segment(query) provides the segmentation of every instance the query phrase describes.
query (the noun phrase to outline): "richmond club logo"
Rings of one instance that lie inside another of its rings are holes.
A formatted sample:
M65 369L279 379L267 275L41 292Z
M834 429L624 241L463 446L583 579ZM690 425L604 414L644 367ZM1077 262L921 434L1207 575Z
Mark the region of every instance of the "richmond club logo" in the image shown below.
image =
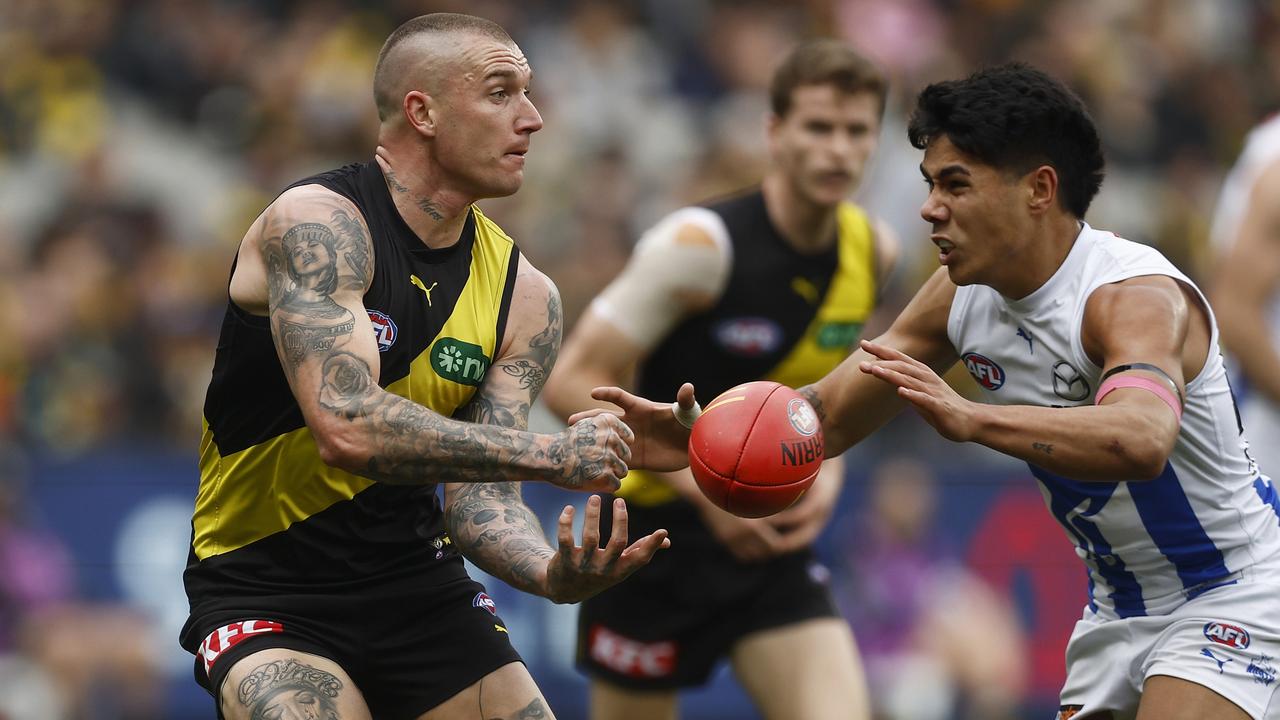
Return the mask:
M816 414L808 402L800 398L793 398L788 402L787 411L789 422L796 431L805 436L812 436L818 431L819 423Z
M379 352L387 352L395 342L398 334L397 326L388 315L377 310L369 309L368 314L378 345Z
M1004 384L1006 376L1002 368L992 360L982 355L975 353L967 353L962 357L962 361L970 373L978 383L988 390L997 390Z

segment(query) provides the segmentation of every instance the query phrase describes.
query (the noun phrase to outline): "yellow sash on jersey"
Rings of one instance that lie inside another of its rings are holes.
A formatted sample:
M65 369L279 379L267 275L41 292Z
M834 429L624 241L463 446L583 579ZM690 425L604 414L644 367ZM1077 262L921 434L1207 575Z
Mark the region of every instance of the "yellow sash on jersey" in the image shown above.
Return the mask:
M370 487L374 481L322 464L312 432L305 426L223 457L205 419L200 450L201 481L196 500L193 547L200 560L245 546L278 532ZM411 362L408 374L385 388L448 417L470 400L499 345L496 329L514 242L474 206L476 232L468 278L450 316L431 343ZM456 373L462 383L445 377L436 368Z
M877 265L872 230L865 212L853 204L845 202L837 210L839 252L839 264L821 304L802 336L785 357L763 378L796 388L815 382L832 370L849 355L860 337L862 328L875 306L877 290ZM629 471L618 494L639 505L656 505L678 499L677 493L664 481L645 471ZM793 288L803 295L804 288Z

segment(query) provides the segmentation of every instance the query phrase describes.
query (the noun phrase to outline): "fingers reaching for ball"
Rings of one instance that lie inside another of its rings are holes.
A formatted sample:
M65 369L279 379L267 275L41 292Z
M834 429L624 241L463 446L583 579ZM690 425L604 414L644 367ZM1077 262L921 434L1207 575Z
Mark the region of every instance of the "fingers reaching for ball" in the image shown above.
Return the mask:
M660 529L628 545L628 519L625 502L621 498L613 499L613 517L610 539L601 547L600 521L602 513L602 500L597 494L588 498L583 516L582 547L576 546L572 526L575 513L573 506L566 506L560 515L557 536L559 547L547 570L547 596L555 602L579 602L619 582L650 561L659 550L670 547L666 529Z

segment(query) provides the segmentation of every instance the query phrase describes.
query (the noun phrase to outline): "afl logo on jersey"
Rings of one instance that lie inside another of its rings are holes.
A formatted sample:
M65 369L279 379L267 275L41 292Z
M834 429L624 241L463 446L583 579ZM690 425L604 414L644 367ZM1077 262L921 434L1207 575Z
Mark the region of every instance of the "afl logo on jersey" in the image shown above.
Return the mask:
M369 309L368 314L378 346L379 352L387 352L395 342L398 332L397 327L390 317L380 311Z
M486 610L491 614L496 615L496 605L492 598L484 592L478 592L473 599L473 607L482 608Z
M782 341L782 330L778 324L768 319L759 317L745 317L725 320L716 324L713 329L715 340L730 353L745 356L756 356L769 353L778 348Z
M1204 625L1203 634L1212 642L1239 649L1249 648L1250 643L1250 636L1246 630L1238 626L1220 622L1211 622Z
M985 356L975 353L967 353L962 356L962 361L970 373L978 383L988 390L998 390L1005 382L1005 373L999 365Z
M788 402L787 411L789 422L796 431L805 436L813 436L819 428L819 422L815 412L808 402L800 398L793 398Z

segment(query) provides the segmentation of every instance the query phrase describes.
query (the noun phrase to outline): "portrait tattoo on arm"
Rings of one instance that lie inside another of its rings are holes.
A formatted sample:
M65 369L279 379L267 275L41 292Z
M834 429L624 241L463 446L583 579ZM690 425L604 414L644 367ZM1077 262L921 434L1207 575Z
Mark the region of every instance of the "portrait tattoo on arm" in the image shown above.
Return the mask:
M339 240L328 226L320 223L302 223L293 226L280 239L278 248L272 242L267 249L268 281L276 327L286 371L293 375L308 356L324 354L346 342L355 330L355 318L351 312L333 300L332 296L338 289Z

